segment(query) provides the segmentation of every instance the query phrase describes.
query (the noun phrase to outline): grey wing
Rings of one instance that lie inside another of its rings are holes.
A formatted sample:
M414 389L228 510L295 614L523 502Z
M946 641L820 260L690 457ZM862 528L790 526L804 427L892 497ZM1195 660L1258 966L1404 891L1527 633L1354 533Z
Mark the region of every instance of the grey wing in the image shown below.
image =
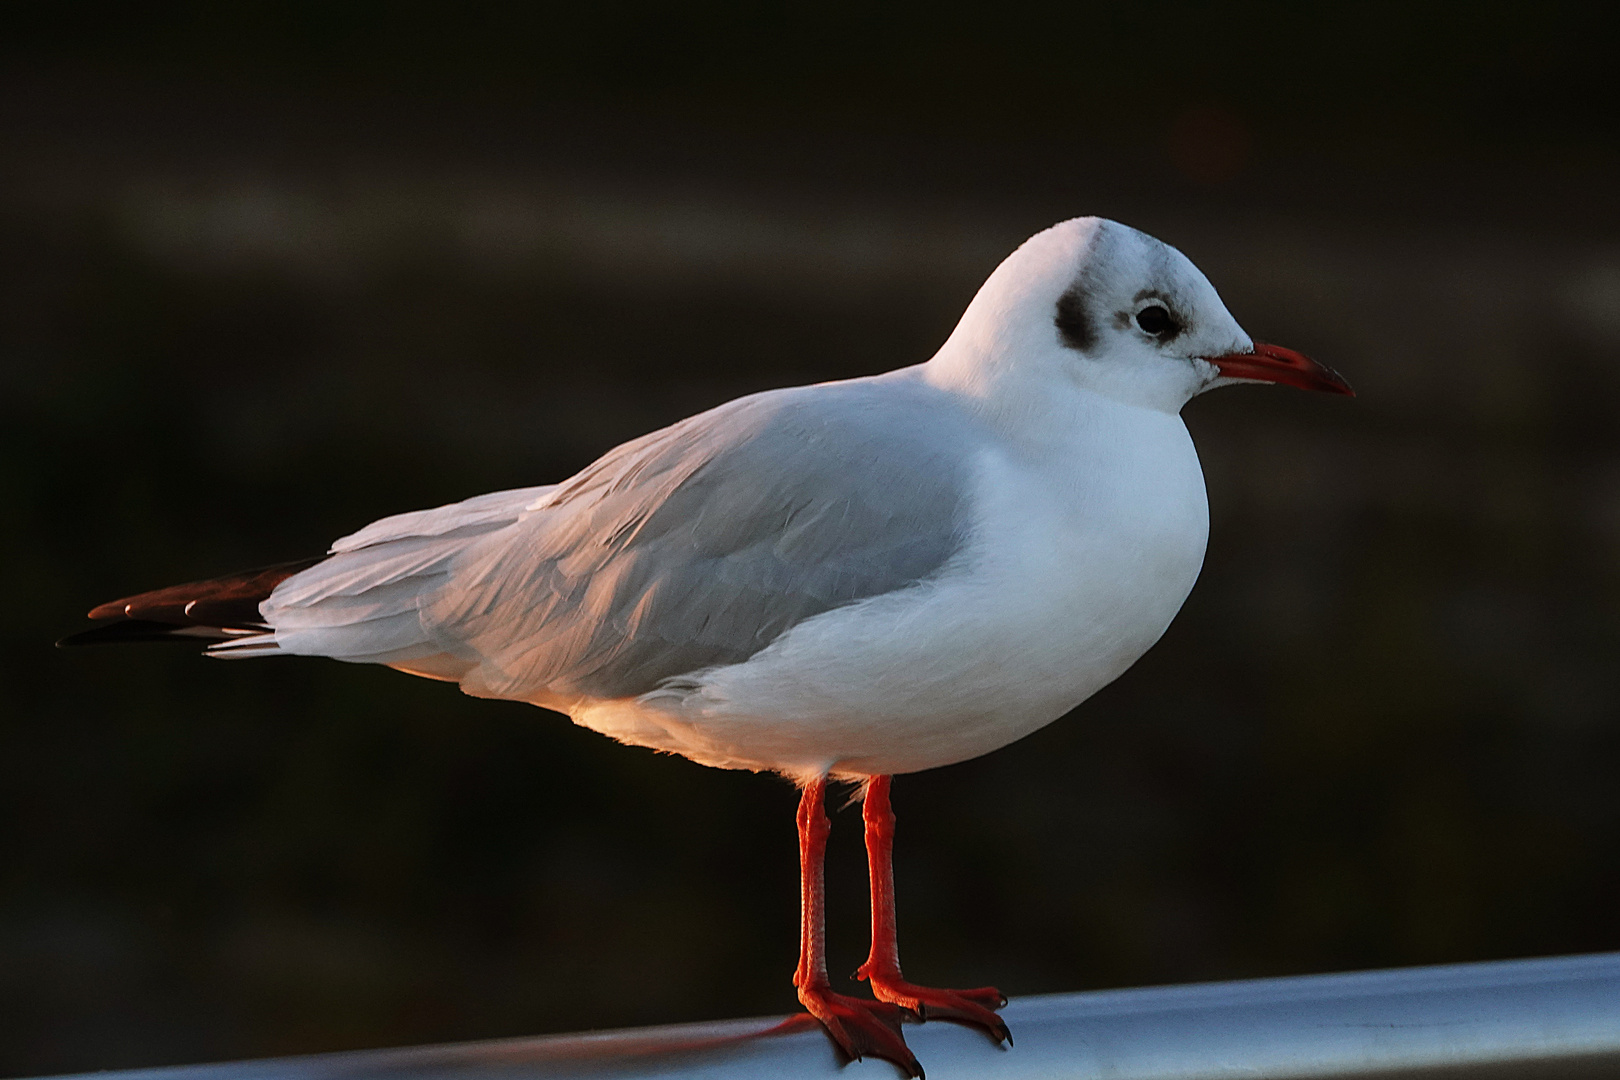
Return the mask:
M520 697L546 695L618 698L646 693L667 678L749 658L799 621L851 602L910 586L938 572L964 542L976 427L947 396L914 381L881 378L778 391L739 400L620 448L541 499L520 523L475 541L423 617L433 635L477 663L463 683L472 693Z
M426 633L419 614L423 602L445 586L456 560L477 538L515 524L530 505L554 489L554 485L495 492L440 507L387 517L333 543L326 559L282 581L259 607L271 633L229 640L211 648L213 656L240 657L275 652L328 656L359 662L398 663L436 656L433 666L414 665L409 669L443 678L456 678L469 667L455 656L438 656L445 651Z
M489 493L431 509L397 514L377 521L334 542L328 554L346 553L402 540L465 536L506 526L518 520L524 510L538 499L556 488L555 484Z

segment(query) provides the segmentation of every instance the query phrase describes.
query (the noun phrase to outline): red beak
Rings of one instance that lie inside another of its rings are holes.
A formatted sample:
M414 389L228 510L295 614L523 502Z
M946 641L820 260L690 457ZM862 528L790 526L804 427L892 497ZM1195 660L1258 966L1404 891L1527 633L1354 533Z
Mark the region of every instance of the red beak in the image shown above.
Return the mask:
M1349 384L1333 370L1293 350L1270 344L1255 342L1252 352L1230 354L1207 358L1224 377L1283 384L1299 388L1355 396Z

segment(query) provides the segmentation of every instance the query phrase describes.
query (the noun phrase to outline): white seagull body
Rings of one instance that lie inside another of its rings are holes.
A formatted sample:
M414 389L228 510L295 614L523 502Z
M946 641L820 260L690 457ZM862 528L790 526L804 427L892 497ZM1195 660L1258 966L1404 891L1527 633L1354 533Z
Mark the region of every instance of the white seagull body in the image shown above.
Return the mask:
M902 1016L956 1019L1008 1039L996 989L933 990L903 980L895 937L889 777L983 755L1050 723L1117 677L1160 638L1192 588L1203 561L1209 522L1201 468L1179 409L1196 394L1230 381L1268 381L1349 394L1339 377L1295 352L1253 342L1227 311L1207 279L1177 250L1117 223L1086 217L1033 236L992 273L941 350L926 363L874 377L772 391L736 400L617 448L563 484L493 494L379 521L336 543L324 558L144 594L96 607L90 617L112 622L69 643L175 636L208 638L213 656L311 655L379 664L458 683L470 694L534 702L617 739L721 767L779 771L800 783L802 923L799 998L848 1054L882 1056L921 1077L898 1027ZM878 1001L835 994L827 978L822 940L823 791L829 778L863 780L873 913L872 955L861 970Z
M846 468L829 491L761 480L773 514L769 544L807 517L833 537L806 537L804 544L830 548L865 515L896 531L916 528L872 497L894 487L927 487L931 551L899 553L914 562L945 554L939 565L891 589L812 614L763 643L754 625L729 623L716 610L757 581L713 581L697 540L663 573L672 611L657 610L657 594L619 595L614 557L634 563L634 545L597 547L594 515L620 473L576 493L565 487L515 497L500 528L467 524L489 511L464 504L435 510L449 535L425 536L413 520L385 522L336 545L334 557L281 583L261 609L274 632L215 647L219 655L254 655L266 648L390 665L459 682L470 693L543 705L624 742L674 752L708 765L814 775L863 776L910 772L960 761L998 748L1050 722L1123 672L1162 634L1195 582L1205 548L1207 513L1197 456L1180 418L1076 391L1045 409L1043 439L1020 438L928 379L938 373L926 366L884 377L766 394L688 421L719 426L752 406L774 423L827 424L827 433L793 432ZM927 435L943 476L907 476L878 454L846 456L847 408L871 408L873 423L896 398L914 415L923 401L939 425ZM659 659L632 654L640 631L664 647L716 653L718 661L662 677ZM557 611L559 564L571 556L595 565L590 580ZM842 570L830 561L802 568L836 589ZM615 638L605 659L591 652L605 614ZM763 572L792 572L774 542ZM822 608L831 598L787 595L782 603ZM736 529L723 504L712 524L717 533ZM656 443L623 465L631 470L660 448ZM864 483L862 496L839 489Z
M1034 237L990 278L941 352L925 364L876 377L774 391L737 400L621 447L562 486L497 494L379 522L334 544L331 558L282 582L260 608L271 631L216 646L217 656L285 652L383 664L458 682L471 694L542 704L614 738L722 767L853 777L911 772L961 761L1001 747L1054 720L1120 674L1160 637L1192 588L1204 555L1208 512L1198 458L1177 409L1218 373L1182 364L1180 386L1086 385L1049 314L1077 275L1079 256L1112 239L1111 265L1141 254L1176 254L1120 227L1082 219ZM1206 332L1210 354L1247 351L1251 344L1229 315ZM1200 274L1183 283L1208 290L1185 299L1224 312Z

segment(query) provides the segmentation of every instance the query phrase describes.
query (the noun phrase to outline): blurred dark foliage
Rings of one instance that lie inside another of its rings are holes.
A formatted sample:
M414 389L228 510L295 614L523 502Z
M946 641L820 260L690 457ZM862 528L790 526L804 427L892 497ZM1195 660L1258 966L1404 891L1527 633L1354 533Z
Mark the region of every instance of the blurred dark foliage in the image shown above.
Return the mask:
M1615 118L1599 7L1549 4L1147 4L1042 8L574 5L565 9L360 3L107 6L7 4L0 104L0 541L0 1074L17 1075L788 1011L796 935L793 793L786 783L619 747L558 717L382 670L299 660L211 663L182 648L54 652L91 604L144 588L305 555L379 515L565 476L617 442L751 389L879 371L926 358L995 261L1032 231L1074 213L1105 212L1184 247L1251 331L1329 360L1362 392L1354 402L1260 388L1223 391L1186 410L1210 477L1213 539L1203 581L1160 647L1071 718L992 756L896 783L904 955L915 978L1022 992L1620 948L1620 427L1620 255ZM864 955L863 869L856 814L837 815L830 878L834 970Z

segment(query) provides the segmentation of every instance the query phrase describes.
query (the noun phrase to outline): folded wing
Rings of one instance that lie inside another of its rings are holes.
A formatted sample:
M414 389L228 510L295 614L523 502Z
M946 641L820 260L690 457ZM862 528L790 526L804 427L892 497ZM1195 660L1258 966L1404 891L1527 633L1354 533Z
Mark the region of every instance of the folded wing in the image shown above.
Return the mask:
M916 381L866 380L776 391L744 398L621 446L564 484L490 496L377 522L337 543L328 559L281 582L261 607L272 632L215 646L216 654L241 655L270 650L382 663L429 676L459 680L470 693L531 701L639 696L671 677L747 659L798 622L836 607L915 584L938 572L961 547L966 534L969 470L979 440L976 427L949 399Z

